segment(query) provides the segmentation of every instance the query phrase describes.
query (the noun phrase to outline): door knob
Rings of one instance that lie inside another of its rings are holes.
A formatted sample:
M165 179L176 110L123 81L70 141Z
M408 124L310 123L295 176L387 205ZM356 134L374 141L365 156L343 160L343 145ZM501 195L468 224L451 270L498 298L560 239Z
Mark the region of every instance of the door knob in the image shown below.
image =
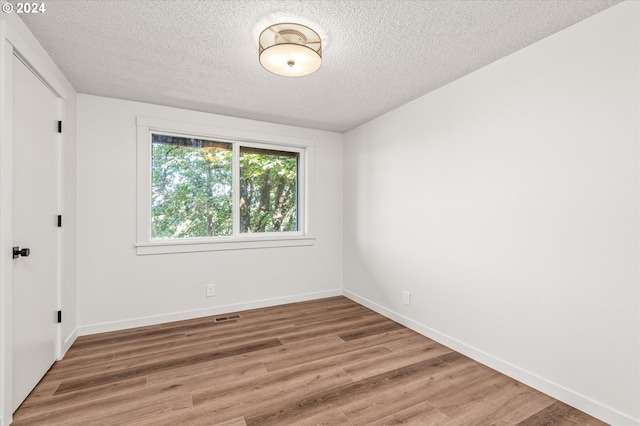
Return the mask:
M28 257L30 254L30 250L29 248L25 248L21 249L18 247L13 247L13 259L15 259L21 256L26 257Z

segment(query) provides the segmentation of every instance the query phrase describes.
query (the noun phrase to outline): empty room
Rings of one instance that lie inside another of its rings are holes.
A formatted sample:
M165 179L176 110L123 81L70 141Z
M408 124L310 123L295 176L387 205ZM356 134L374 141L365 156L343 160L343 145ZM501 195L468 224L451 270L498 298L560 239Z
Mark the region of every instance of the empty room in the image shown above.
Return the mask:
M640 426L640 2L635 0L265 0L49 0L32 2L0 1L0 426L41 425L601 425Z

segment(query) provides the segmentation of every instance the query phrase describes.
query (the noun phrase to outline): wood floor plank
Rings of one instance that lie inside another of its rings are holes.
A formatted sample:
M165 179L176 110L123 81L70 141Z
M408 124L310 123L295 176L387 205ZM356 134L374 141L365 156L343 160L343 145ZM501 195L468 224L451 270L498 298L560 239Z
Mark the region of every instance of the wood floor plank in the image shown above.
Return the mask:
M274 330L280 327L291 327L294 322L285 320L277 321L270 321L268 327L258 321L247 319L243 317L238 320L231 322L219 323L216 328L210 328L206 329L202 328L185 332L189 338L196 338L199 336L215 337L221 340L227 338L231 338L236 337L240 334L245 334L250 335L253 333L269 330Z
M415 378L409 383L403 384L399 387L388 386L360 400L341 406L342 410L354 425L364 425L379 419L391 416L395 413L418 404L443 393L454 391L464 386L467 382L490 376L494 372L472 361L453 365L443 362L429 372L430 374Z
M339 310L345 307L354 307L354 303L342 297L330 298L275 306L245 311L241 313L244 321L253 321L265 324L273 321L292 320L304 318L319 312L329 312L333 310Z
M465 363L474 362L474 361L462 354L457 352L450 352L450 353L443 355L439 356L440 359L445 362L452 365L458 365L462 363Z
M27 419L34 424L44 421L48 424L53 420L73 417L74 421L77 419L82 423L100 422L101 417L107 418L110 424L136 424L135 418L140 417L140 422L145 422L156 417L170 416L178 412L181 419L185 408L193 408L191 394L197 391L208 390L228 384L235 384L238 380L245 379L249 376L248 371L257 371L258 375L265 372L264 368L254 368L255 366L229 367L228 360L222 359L222 364L227 364L223 371L217 370L208 375L199 375L155 384L151 386L143 381L142 386L144 390L131 390L127 392L113 392L114 388L125 382L114 384L110 392L97 393L90 398L73 399L69 397L57 411L57 417L53 418L46 414L32 416ZM177 404L164 404L163 399L175 399ZM72 394L61 394L54 403L58 403L62 399ZM133 400L137 402L131 405L122 401ZM93 392L96 388L75 392ZM115 417L123 419L119 422L114 422ZM189 404L184 403L184 398L188 398Z
M160 426L340 425L401 424L464 426L472 424L513 425L599 425L603 423L396 323L344 297L322 299L80 337L62 360L56 363L14 414L14 425L45 426L101 425Z
M341 369L328 369L306 374L297 374L290 379L278 383L273 382L251 388L241 393L232 392L222 397L211 398L209 393L193 393L193 402L195 407L204 406L207 413L219 413L226 416L225 411L239 409L244 415L246 420L247 416L263 410L269 410L273 405L295 401L299 398L312 394L321 389L326 390L353 382ZM223 406L224 410L220 410Z
M258 361L243 361L236 358L229 358L225 360L218 360L197 365L192 365L151 374L146 377L146 386L149 387L179 385L190 384L206 381L210 381L215 380L217 386L222 386L230 382L236 382L251 377L256 377L267 373L263 363Z
M322 358L322 352L326 356L333 356L375 346L381 345L405 337L409 331L405 329L394 331L372 336L362 339L346 342L337 336L325 336L297 342L291 342L283 345L278 352L274 352L262 358L268 371L272 371L314 361Z
M112 373L117 371L128 370L157 362L165 362L171 359L183 359L186 353L179 348L171 347L160 353L133 355L122 359L118 359L92 365L71 365L66 368L56 369L52 369L48 376L51 380L66 381L72 379L78 380L78 379L95 376L98 372L102 374ZM206 344L193 347L189 354L209 353L219 349L216 344Z
M521 383L506 378L499 388L492 390L482 397L461 407L456 411L448 414L452 419L447 426L463 426L471 424L513 425L544 409L555 400Z
M297 327L301 327L323 321L331 321L335 323L343 321L347 321L352 318L376 315L372 311L360 306L345 306L338 309L329 310L325 309L309 315L291 320Z
M347 419L345 415L338 409L334 410L330 410L310 417L300 422L295 423L291 426L352 426L351 422Z
M383 333L388 331L392 331L404 328L403 326L393 321L389 321L384 324L370 326L361 328L355 331L351 331L346 333L339 334L339 337L346 341L352 340L359 339L370 336Z
M429 403L444 413L450 418L455 419L460 417L464 417L471 420L472 422L476 422L480 419L490 417L507 402L503 399L505 392L509 392L512 397L517 398L521 393L527 390L522 386L509 386L513 383L511 379L501 374L495 373L484 378L469 382L469 383L464 389L459 391L455 398L449 398L445 402L441 396L428 399Z
M104 424L104 418L108 418L108 424L115 425L125 425L132 426L143 423L151 416L166 416L178 412L184 412L192 407L192 401L189 395L178 390L168 389L152 389L150 395L146 395L137 400L130 398L108 406L102 406L100 412L94 412L91 416L76 420L77 413L72 413L73 422L69 423L74 426L85 426L88 424Z
M415 380L415 376L428 375L443 362L436 358L434 359L420 362L398 369L352 383L341 386L300 399L288 404L280 404L269 412L260 415L244 417L248 425L275 425L302 421L306 417L317 414L322 411L329 408L336 408L345 403L365 398L369 393L382 389L386 386L396 384L402 384Z
M126 393L93 401L88 401L82 404L61 407L60 409L49 411L40 415L32 416L12 423L13 426L34 425L78 425L105 424L133 424L136 417L154 415L159 413L191 407L192 403L190 395L183 392L179 389L173 388L156 388L152 389L143 389L135 392L135 398L132 398L132 393Z
M20 409L14 415L23 413L23 408L46 403L53 397L54 393L58 386L59 386L60 382L55 380L46 380L42 379L36 386L29 395L23 402L20 407Z
M347 357L341 359L348 359L350 355L364 348L370 348L370 345L346 344L342 340L322 347L308 346L304 347L294 352L290 352L276 360L266 362L265 365L268 371L276 371L282 369L305 364L316 361L347 354ZM376 353L380 354L385 353L392 353L386 348L381 347L376 349Z
M164 416L155 422L156 426L171 425L216 423L238 417L242 415L246 420L248 416L261 414L270 410L279 403L287 403L321 390L332 389L346 383L350 383L351 379L341 370L334 368L305 374L295 372L279 371L270 375L259 382L247 381L226 387L222 390L215 392L211 389L193 393L194 409L187 413L181 413L175 416Z
M186 334L183 332L173 334L157 336L153 338L146 339L139 341L132 340L105 345L87 346L81 350L70 351L66 353L64 359L56 363L54 367L58 365L67 369L66 365L74 366L91 359L96 359L107 356L112 356L118 352L145 347L148 345L162 345L168 342L178 341L186 338Z
M457 413L464 410L466 406L481 399L488 393L496 389L502 384L503 376L485 367L481 370L486 370L487 374L478 378L465 380L465 388L449 389L426 400L431 404L451 418Z
M147 380L144 376L119 382L107 384L93 388L86 389L53 396L43 400L21 406L15 417L18 420L32 418L37 418L37 416L43 416L59 407L69 407L78 406L98 401L102 399L124 394L135 392L146 387Z
M408 346L415 344L425 344L429 343L437 345L440 345L440 344L434 341L411 330L402 327L402 329L407 331L406 336L402 339L386 342L385 345L387 347L392 351L403 350ZM448 352L451 352L450 348ZM442 345L441 346L446 347Z
M287 343L268 352L264 353L261 359L268 371L275 371L275 370L289 367L295 363L303 363L306 356L314 349L340 346L344 344L343 340L336 336L328 336L324 335L306 340ZM300 359L300 361L295 360Z
M432 425L434 426L448 424L449 419L446 415L430 405L428 402L423 402L418 404L410 406L391 415L368 423L371 426L377 426L396 425L400 424L404 425L427 426Z
M80 379L63 381L54 394L59 394L87 388L99 386L136 377L146 376L158 372L165 371L189 365L194 365L222 358L230 357L281 345L277 339L270 339L261 342L238 346L225 349L218 349L193 355L188 354L180 358L175 358L148 363L131 368L122 369L106 373L102 373Z
M403 350L397 350L388 354L384 355L379 358L366 360L356 365L345 367L345 371L355 380L358 380L398 368L424 360L431 359L450 352L451 350L434 342L420 342L409 345Z
M303 389L309 387L311 382L316 382L313 387L318 387L321 382L326 381L343 384L353 382L342 369L331 368L307 373L303 373L298 370L282 370L264 377L258 384L254 380L242 381L228 386L223 389L208 389L192 393L194 408L206 404L210 407L215 407L215 411L219 411L219 407L243 405L249 405L267 400L274 399L274 395L292 392L298 395L304 394Z
M237 418L226 421L220 423L216 423L216 424L212 426L246 426L246 422L244 421L244 417L241 417Z
M129 328L121 330L107 332L97 333L89 335L83 335L78 337L74 342L74 346L69 349L68 353L70 353L77 350L83 346L85 342L92 341L99 341L109 337L118 336L126 336L130 334L142 333L146 333L148 331L157 330L162 328L162 325L158 325L142 326L133 328Z
M107 346L116 343L121 343L129 341L138 341L159 338L172 334L182 333L196 329L209 329L220 326L210 319L209 321L197 324L185 325L179 327L163 328L156 328L149 330L142 330L121 335L109 333L105 333L106 335L101 338L88 339L84 339L79 342L74 343L76 350L82 350L90 347Z
M205 344L212 347L219 347L217 336L205 335L201 335L197 338L190 337L185 334L182 338L176 339L168 339L151 343L148 343L141 347L139 345L122 348L117 348L113 353L113 360L118 360L147 355L163 354L169 350L189 350L193 347Z
M390 320L383 317L372 315L371 316L347 322L341 322L338 324L324 323L309 325L303 327L296 331L282 334L278 337L283 343L287 343L304 340L326 335L334 335L338 333L345 333L357 329L388 325Z
M66 358L55 363L48 372L53 374L59 370L69 371L76 368L84 367L89 365L93 366L94 365L111 361L114 357L114 351L103 351L105 350L89 354L85 354L84 356L72 358Z
M264 326L261 330L239 334L237 333L233 336L218 338L216 340L219 346L223 347L241 344L253 339L258 340L262 340L272 338L278 335L296 330L296 327L292 324L287 323L283 324L280 324L266 330L264 330Z
M556 401L537 413L519 423L518 426L540 426L552 424L555 426L601 426L607 424L561 402Z

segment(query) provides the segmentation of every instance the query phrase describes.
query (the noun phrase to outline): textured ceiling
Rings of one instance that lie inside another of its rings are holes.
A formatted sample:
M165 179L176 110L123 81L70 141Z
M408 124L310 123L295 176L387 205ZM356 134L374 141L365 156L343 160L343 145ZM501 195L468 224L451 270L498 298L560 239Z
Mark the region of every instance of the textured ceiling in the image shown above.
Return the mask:
M393 1L288 1L266 0L253 1L125 0L47 0L45 14L20 15L78 92L326 130L346 131L615 4L618 0L537 0ZM319 71L307 77L290 78L273 75L262 68L258 60L257 36L266 27L277 22L297 22L314 28L323 38L323 64Z

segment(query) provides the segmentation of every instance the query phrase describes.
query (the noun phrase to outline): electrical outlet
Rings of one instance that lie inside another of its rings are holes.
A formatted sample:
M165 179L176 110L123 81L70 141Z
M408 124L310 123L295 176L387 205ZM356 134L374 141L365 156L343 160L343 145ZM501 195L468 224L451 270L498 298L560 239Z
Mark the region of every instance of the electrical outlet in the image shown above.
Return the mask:
M206 295L207 297L211 297L215 296L215 284L207 284L206 287Z
M411 293L408 291L404 291L403 294L403 304L407 306L410 306L411 304Z

